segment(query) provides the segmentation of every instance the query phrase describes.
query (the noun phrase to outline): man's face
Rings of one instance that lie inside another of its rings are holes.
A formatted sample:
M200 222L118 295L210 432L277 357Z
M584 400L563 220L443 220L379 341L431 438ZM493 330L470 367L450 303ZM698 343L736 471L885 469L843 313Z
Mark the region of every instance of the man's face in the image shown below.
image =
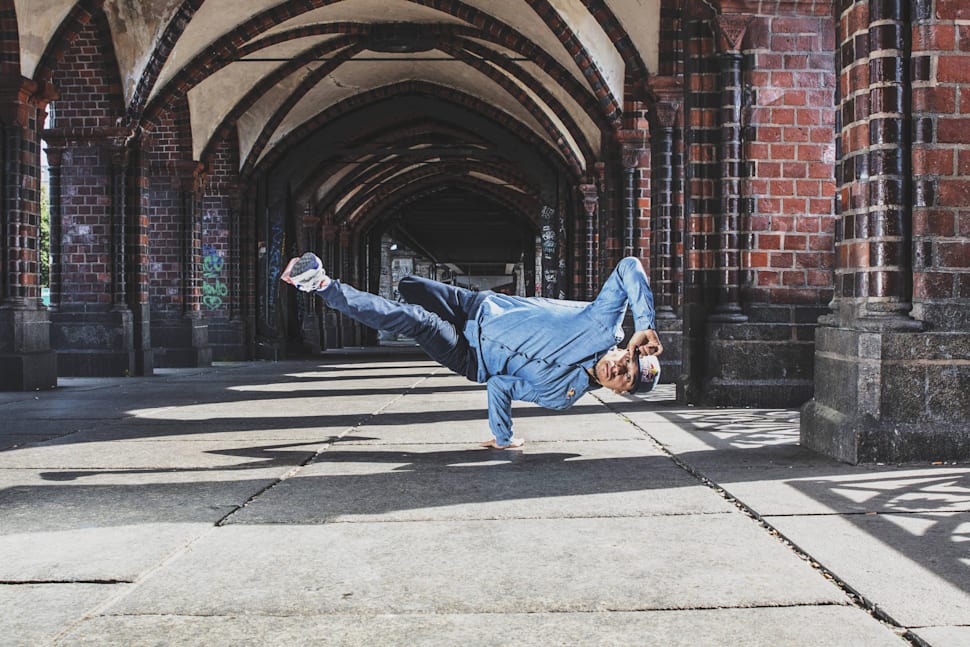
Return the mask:
M637 365L636 350L632 348L627 350L615 348L606 353L596 364L594 369L596 380L603 386L610 389L619 395L628 392L634 385L637 373Z

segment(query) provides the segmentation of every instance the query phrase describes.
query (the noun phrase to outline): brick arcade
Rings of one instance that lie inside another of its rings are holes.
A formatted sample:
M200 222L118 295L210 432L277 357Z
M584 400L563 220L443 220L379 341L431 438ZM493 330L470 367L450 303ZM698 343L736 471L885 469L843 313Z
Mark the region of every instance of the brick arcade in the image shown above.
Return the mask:
M391 239L439 278L468 281L486 276L528 295L589 300L619 257L639 256L651 278L666 348L664 374L681 402L716 406L801 407L802 444L848 462L968 459L970 448L970 7L961 0L866 1L778 0L521 0L520 7L477 0L253 0L244 11L228 0L129 3L121 0L55 0L38 9L21 0L0 0L0 149L3 155L2 288L0 307L0 388L18 390L54 387L59 376L149 375L157 368L314 354L322 349L378 343L376 336L275 281L286 258L309 249L318 251L336 276L373 291L387 288ZM41 305L41 195L44 182L49 196L51 306Z

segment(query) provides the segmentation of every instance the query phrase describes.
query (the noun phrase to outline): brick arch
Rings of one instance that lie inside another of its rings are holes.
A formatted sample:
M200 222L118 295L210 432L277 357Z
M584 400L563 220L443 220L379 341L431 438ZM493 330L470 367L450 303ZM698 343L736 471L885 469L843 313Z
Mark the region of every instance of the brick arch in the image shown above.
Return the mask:
M345 48L324 64L306 76L300 83L287 97L263 126L260 133L250 149L241 169L244 174L253 167L278 127L290 112L316 85L333 72L341 65L361 51L364 47L359 43L354 43Z
M338 3L344 0L290 0L254 16L212 43L176 74L143 111L148 116L178 95L186 93L205 78L237 59L245 46L271 27L315 9ZM503 22L457 0L409 0L458 17L473 24L480 29L473 35L508 48L530 58L535 58L547 71L555 70L554 78L562 82L561 66L550 57L544 56L535 44ZM555 33L566 29L568 36L559 33L560 40L577 50L574 59L590 81L590 88L597 99L604 116L618 127L622 108L610 92L601 75L591 59L562 21L554 19L555 11L538 13ZM292 31L300 35L312 35L313 29L300 28ZM134 100L130 112L136 116L141 108ZM266 46L278 42L274 37L266 41ZM528 0L545 4L546 0Z
M213 147L218 146L218 142L235 132L235 125L239 118L255 104L262 96L276 85L281 79L294 73L317 58L328 55L334 51L351 45L354 40L351 36L332 40L312 48L275 70L273 74L266 76L255 85L234 105L232 110L224 117L203 150L199 160L208 165L212 154Z
M584 5L610 39L614 47L624 61L626 68L626 78L632 78L645 79L649 72L646 65L628 33L604 0L582 0Z
M14 0L0 0L0 73L13 76L21 76L19 30Z
M518 85L479 58L449 45L443 45L442 50L455 56L469 66L477 70L497 84L530 112L548 134L555 139L558 129L542 108ZM596 156L584 133L562 104L525 71L516 66L520 80L530 79L534 84L529 87L547 104L560 119L572 136L584 157L587 167L591 165Z
M96 14L101 13L105 0L80 0L73 7L61 23L48 43L35 71L34 80L38 82L49 82L52 78L56 67L82 31L92 20Z
M56 129L89 129L94 127L113 128L124 114L125 106L120 72L106 15L99 8L83 22L76 25L77 29L63 42L64 48L58 51L56 65L45 80L52 82L59 92L59 97L54 103L54 118L52 126Z
M481 60L482 55L529 85L556 114L571 134L589 165L596 155L585 135L562 104L533 77L518 66L506 61L470 40L455 38L454 33L469 33L467 28L457 29L434 29L441 41L438 45L443 51L451 53L492 80L509 93L532 114L554 141L558 139L558 129L529 95L490 65ZM215 131L216 135L207 144L200 159L207 160L212 142L224 137L234 122L281 79L294 73L316 58L331 53L352 42L351 37L332 40L310 49L276 70L257 84L237 103ZM365 46L362 41L354 44L351 53L340 53L338 58L310 75L281 107L262 131L245 162L245 166L252 166L262 153L263 148L290 108L323 76ZM358 23L330 23L312 28L302 28L274 35L246 46L239 51L240 56L247 55L274 44L310 34L317 35L339 33L366 36L370 26ZM596 110L588 94L575 84L566 85L603 130L611 125ZM561 70L561 77L575 81L565 70ZM454 41L457 45L450 45L447 41ZM472 55L464 54L466 48Z
M568 147L562 145L555 147L506 114L474 97L458 92L453 89L421 81L406 81L379 88L348 98L316 116L291 132L282 140L257 164L243 170L242 177L248 178L263 168L270 168L293 146L309 137L315 130L343 115L373 104L409 94L428 97L468 109L497 124L537 150L550 160L559 160L572 179L579 181L583 176L583 169Z
M278 126L286 116L291 108L297 104L314 86L348 59L361 50L363 46L355 45L347 49L306 77L277 110L264 126L259 136L248 154L243 166L243 174L250 172ZM559 154L574 168L581 171L584 165L576 156L569 144L558 136L558 130L544 112L527 93L504 77L496 75L500 78L492 78L516 99L538 122L552 140L556 141ZM588 165L595 158L587 143L584 148L581 144ZM448 92L454 96L469 96L448 87ZM482 104L480 99L474 99L473 104ZM583 139L580 133L580 144Z
M375 124L370 128L355 131L356 137L353 141L354 145L367 146L369 141L396 146L412 146L419 143L431 143L432 138L443 140L447 137L450 141L459 142L464 145L489 144L472 131L425 117L404 122L394 122ZM302 195L316 190L308 186L319 182L320 178L347 164L328 157L321 160L307 176L307 179L293 190L294 195ZM343 180L335 186L335 193L340 193L339 187L346 184L348 180ZM347 174L351 181L361 174ZM316 212L321 213L324 208L318 205Z
M133 127L139 125L145 105L166 62L180 37L187 27L195 13L205 0L184 0L179 8L170 20L165 30L155 46L147 64L140 77L128 109L128 126Z
M617 128L618 121L609 119L583 85L558 61L533 45L524 37L515 33L483 33L475 28L458 25L421 25L426 28L427 34L439 44L456 44L478 56L488 58L493 63L514 74L513 68L523 69L472 39L483 40L506 48L528 58L552 78L583 107L584 111L606 132ZM291 40L310 36L340 33L365 35L370 30L370 26L357 23L328 23L304 26L276 33L243 46L238 53L239 57L251 54L267 47Z
M446 179L465 175L473 166L475 170L486 169L493 172L493 176L507 180L509 184L517 185L523 189L530 189L529 185L522 182L522 178L504 166L478 162L470 162L465 157L456 157L437 163L431 167L420 167L404 173L397 173L397 169L390 168L385 164L372 165L346 182L342 182L342 190L334 191L334 199L320 204L318 208L325 211L332 203L340 200L350 184L380 184L381 188L361 193L350 201L335 215L338 222L342 220L340 216L341 212L354 211L360 206L368 202L378 193L397 191L397 186L415 181L416 177L429 177L441 176ZM524 194L508 189L503 189L506 195L517 197L524 201L529 201L529 194Z
M511 199L506 191L482 180L456 172L444 173L440 170L434 172L428 170L414 173L410 178L373 196L361 207L358 217L350 221L340 222L339 218L335 221L348 227L352 232L361 232L374 227L392 211L391 206L404 205L437 192L450 186L458 186L487 197L510 209L535 230L539 227L538 218L539 206L538 201L518 200Z
M562 43L567 52L571 53L574 61L588 79L591 88L606 113L614 120L618 120L622 113L622 99L614 96L591 56L583 46L580 40L547 0L525 0L530 6Z

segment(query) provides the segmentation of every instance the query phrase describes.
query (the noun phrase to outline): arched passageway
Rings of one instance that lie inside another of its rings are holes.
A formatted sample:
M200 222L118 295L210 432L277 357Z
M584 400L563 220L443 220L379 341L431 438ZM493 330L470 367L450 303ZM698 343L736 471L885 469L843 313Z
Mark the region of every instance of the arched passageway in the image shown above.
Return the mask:
M847 461L970 454L965 347L968 331L967 164L964 8L946 0L924 0L870 14L868 2L649 0L165 0L133 3L116 0L0 0L0 150L4 160L0 366L4 389L51 387L60 375L151 374L156 367L204 365L214 360L279 357L377 341L374 335L334 315L319 302L282 290L277 277L286 257L313 248L339 277L393 297L393 277L415 271L458 282L556 298L590 299L619 257L636 255L649 271L666 348L664 378L676 382L681 401L709 404L793 406L805 403L804 442ZM44 231L50 221L49 279ZM49 281L50 304L40 300L44 281Z

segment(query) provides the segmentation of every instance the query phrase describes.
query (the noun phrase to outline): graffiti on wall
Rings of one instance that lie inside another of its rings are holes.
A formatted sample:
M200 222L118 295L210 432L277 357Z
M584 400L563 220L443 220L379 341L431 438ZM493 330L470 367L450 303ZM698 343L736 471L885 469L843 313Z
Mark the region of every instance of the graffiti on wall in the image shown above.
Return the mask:
M210 310L216 310L223 307L224 299L228 294L228 286L222 279L222 275L225 265L225 259L213 245L205 244L202 249L203 253L202 273L203 279L202 291L203 297L203 304Z

